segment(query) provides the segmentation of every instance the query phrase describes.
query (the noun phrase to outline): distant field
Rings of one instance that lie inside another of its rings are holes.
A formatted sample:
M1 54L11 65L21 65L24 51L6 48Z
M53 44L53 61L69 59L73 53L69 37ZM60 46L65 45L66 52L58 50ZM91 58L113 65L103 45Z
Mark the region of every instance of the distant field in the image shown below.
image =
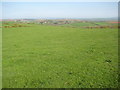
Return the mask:
M77 23L65 24L62 26L69 26L73 27L71 26L78 27L92 27L99 26L97 27L104 26L109 26L116 27L117 25L117 23L103 22L75 22Z
M113 88L118 87L118 29L116 28L97 28L90 29L84 28L75 28L67 27L67 25L63 27L59 26L32 24L18 24L10 22L9 23L11 24L5 25L7 24L3 24L3 31L2 29L3 35L2 39L3 41L3 46L2 50L3 54L3 59L2 63L3 69L3 88ZM71 25L78 27L80 23L75 23ZM83 22L81 26L84 26ZM94 24L89 24L90 26ZM9 27L4 27L4 26L8 26ZM97 23L100 24L102 23Z

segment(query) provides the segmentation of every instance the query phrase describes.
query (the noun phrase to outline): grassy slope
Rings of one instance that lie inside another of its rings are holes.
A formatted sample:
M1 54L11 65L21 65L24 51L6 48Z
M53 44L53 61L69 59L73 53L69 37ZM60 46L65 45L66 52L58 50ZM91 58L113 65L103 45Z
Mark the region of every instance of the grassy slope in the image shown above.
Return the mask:
M70 26L79 27L92 26L92 27L97 26L117 26L117 24L115 23L103 22L82 22L78 23L65 24L62 26Z
M2 28L0 28L0 90L2 87ZM2 22L0 20L0 27L2 27Z
M9 28L4 28L3 31L3 87L33 87L31 88L38 87L73 87L87 88L92 87L117 87L117 59L118 61L117 54L117 30L113 29L84 29L63 27L53 26L40 26L34 25L33 27ZM106 62L110 60L112 62Z

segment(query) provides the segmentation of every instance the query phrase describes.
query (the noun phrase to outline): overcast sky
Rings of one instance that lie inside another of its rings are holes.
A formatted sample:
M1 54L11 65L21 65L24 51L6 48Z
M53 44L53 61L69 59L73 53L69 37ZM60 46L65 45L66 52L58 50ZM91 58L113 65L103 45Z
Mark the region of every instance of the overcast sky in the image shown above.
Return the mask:
M118 3L116 2L4 2L2 3L3 13L3 19L9 19L26 18L106 18L117 17L118 15Z

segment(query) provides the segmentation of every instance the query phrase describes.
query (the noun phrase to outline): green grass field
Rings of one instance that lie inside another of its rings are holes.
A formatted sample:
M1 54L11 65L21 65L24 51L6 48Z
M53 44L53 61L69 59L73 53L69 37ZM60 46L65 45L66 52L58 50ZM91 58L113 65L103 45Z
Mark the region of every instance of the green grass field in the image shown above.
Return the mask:
M56 26L44 25L29 24L28 27L23 27L3 28L2 34L4 36L2 37L3 43L3 59L2 63L3 69L3 88L109 88L113 88L118 87L118 38L118 32L117 28L97 29L88 29L76 28Z
M77 22L69 24L65 24L61 26L67 26L71 27L69 26L74 27L81 27L92 26L90 27L99 26L117 26L117 24L116 23L102 22L94 22L96 21L92 22L88 21L90 22Z
M2 89L2 28L0 28L0 89ZM2 22L0 20L0 27L2 27Z

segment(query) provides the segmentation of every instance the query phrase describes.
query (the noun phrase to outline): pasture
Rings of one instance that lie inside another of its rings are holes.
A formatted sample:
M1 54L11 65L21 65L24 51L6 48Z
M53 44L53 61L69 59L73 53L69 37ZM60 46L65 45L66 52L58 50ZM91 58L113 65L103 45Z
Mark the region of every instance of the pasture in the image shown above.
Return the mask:
M2 50L3 58L2 62L3 70L2 69L3 78L2 85L3 83L3 88L114 88L118 87L118 29L116 28L92 28L94 29L87 28L83 28L77 27L85 23L79 24L69 24L74 26L75 28L70 27L67 25L60 25L56 26L52 25L28 24L20 24L21 26L17 25L10 21L8 25L4 24L3 23L2 36Z

